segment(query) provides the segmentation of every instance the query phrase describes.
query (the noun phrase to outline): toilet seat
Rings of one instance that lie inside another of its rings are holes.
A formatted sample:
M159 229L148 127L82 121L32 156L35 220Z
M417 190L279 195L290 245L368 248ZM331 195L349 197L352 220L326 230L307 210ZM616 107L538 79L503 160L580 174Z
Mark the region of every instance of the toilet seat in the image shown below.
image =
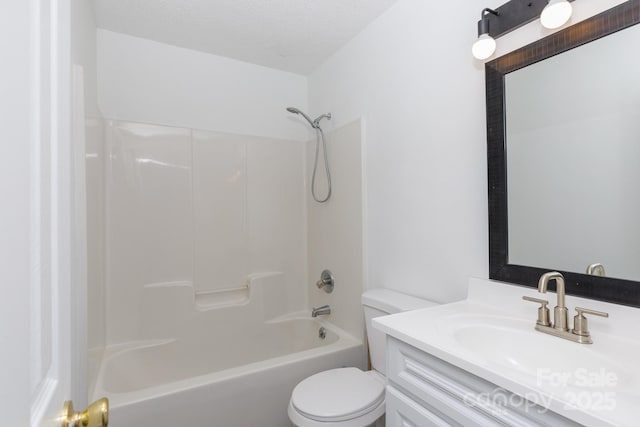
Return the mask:
M350 420L355 420L363 417L367 420L359 420L362 426L367 425L384 414L384 400L385 396L384 377L374 371L363 372L359 369L350 367L328 370L309 377L298 384L292 394L289 407L289 416L297 426L316 425L351 425Z

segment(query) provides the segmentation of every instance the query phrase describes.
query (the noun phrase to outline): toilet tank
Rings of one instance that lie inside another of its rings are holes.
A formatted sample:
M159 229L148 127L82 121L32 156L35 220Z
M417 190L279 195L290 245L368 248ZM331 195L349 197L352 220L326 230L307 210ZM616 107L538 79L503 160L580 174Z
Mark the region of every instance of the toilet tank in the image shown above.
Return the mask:
M376 317L412 310L429 307L437 305L435 302L408 295L387 289L373 289L363 293L361 300L363 307L367 337L372 366L372 368L386 376L386 335L372 327L372 319Z

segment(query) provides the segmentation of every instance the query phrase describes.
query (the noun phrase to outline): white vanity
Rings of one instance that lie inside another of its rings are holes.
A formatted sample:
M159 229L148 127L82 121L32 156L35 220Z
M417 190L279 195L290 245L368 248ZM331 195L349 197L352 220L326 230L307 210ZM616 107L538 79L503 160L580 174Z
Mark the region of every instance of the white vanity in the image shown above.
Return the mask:
M634 326L640 324L640 309L568 296L566 302L572 314L576 305L610 313L609 319L596 317L589 320L593 344L580 344L536 331L537 307L529 302L522 300L522 296L541 297L536 289L479 279L470 279L468 298L460 302L374 319L374 326L388 335L387 426L554 426L640 426L640 330ZM548 295L550 301L555 303L555 295Z

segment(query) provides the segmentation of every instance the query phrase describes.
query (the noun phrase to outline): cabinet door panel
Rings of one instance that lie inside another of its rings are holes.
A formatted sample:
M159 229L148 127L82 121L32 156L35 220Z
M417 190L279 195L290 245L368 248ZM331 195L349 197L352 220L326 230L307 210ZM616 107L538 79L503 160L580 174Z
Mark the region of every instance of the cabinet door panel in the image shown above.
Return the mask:
M388 385L386 396L386 427L443 427L458 426L458 424L453 424L448 422L411 399L392 387Z
M466 427L475 425L490 426L534 427L541 426L579 426L574 422L563 417L511 392L399 340L389 337L388 344L387 372L390 384L397 390L412 398L421 405L436 409L436 412Z

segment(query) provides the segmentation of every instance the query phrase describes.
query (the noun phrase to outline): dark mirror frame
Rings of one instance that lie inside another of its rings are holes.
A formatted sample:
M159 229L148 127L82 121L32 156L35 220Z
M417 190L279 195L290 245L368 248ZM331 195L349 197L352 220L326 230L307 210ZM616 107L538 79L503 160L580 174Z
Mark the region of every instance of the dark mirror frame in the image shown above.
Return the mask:
M581 22L485 64L487 129L489 236L489 275L491 279L523 285L537 287L539 277L544 273L550 271L560 271L565 277L567 294L636 307L640 307L640 282L628 280L595 276L559 270L553 266L537 267L508 264L507 174L505 132L505 111L504 88L506 74L640 23L640 0L630 0L591 18ZM630 46L629 54L637 54L635 46Z

